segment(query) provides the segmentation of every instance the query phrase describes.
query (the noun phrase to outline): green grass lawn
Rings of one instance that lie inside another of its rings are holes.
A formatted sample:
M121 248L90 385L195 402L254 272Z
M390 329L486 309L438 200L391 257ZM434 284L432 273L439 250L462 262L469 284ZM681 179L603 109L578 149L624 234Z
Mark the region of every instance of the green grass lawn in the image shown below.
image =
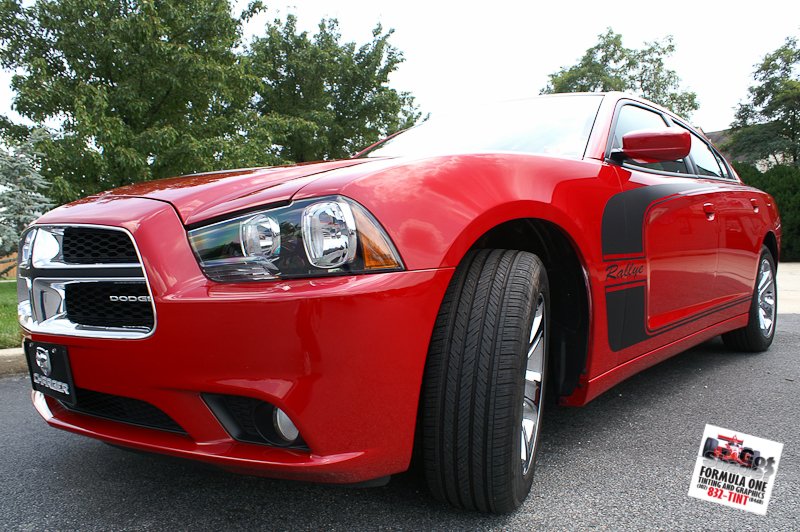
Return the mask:
M22 338L17 318L17 305L16 282L0 282L0 348L20 347Z

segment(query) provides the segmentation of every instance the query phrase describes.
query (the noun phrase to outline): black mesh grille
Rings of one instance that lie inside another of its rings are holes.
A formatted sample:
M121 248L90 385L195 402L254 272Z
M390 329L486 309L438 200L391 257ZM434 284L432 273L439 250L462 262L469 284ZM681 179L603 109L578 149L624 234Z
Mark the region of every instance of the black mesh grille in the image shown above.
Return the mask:
M185 434L187 432L164 412L156 407L144 401L82 389L76 389L77 405L71 405L61 403L67 410L145 427Z
M62 249L64 262L71 264L106 264L135 263L139 262L133 243L125 232L113 230L78 227L67 227L64 231Z
M144 282L86 282L67 284L65 288L65 298L67 317L71 322L82 325L106 327L147 327L152 328L154 324L153 310L148 291Z

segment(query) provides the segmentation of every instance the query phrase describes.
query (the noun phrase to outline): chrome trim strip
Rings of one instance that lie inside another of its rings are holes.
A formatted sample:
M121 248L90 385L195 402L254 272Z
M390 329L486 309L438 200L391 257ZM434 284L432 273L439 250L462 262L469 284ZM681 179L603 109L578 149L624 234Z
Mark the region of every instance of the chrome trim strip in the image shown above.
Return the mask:
M98 269L102 268L106 269L141 268L141 264L132 263L92 264L81 265L70 263L64 263L52 262L45 265L36 266L40 269Z

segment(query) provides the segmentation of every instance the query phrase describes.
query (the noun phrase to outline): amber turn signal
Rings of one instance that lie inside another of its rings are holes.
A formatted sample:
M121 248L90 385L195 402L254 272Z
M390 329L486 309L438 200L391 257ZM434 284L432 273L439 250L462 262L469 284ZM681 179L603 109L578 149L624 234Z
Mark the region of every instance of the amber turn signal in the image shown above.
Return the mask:
M401 265L392 246L387 240L383 233L377 226L375 221L362 208L353 208L353 212L361 244L365 271L366 270L399 269Z

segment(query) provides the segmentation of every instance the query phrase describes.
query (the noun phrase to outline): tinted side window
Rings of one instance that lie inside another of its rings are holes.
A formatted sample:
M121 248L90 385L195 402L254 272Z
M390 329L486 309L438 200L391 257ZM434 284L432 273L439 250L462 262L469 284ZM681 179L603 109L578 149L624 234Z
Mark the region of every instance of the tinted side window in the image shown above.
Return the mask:
M626 134L632 131L650 129L660 129L669 127L660 115L652 111L633 105L625 105L619 111L615 127L612 145L612 150L622 148L622 137ZM641 163L628 160L626 164L650 169L660 171L682 173L689 173L684 161L670 161L651 163Z
M715 151L713 153L722 172L723 177L727 179L733 179L729 172L727 168L726 164L720 155Z
M622 148L622 137L626 134L632 131L648 129L662 129L668 127L661 116L656 113L640 107L632 105L626 105L620 109L617 120L612 147L612 149Z
M697 168L697 172L699 176L720 177L724 177L722 170L716 156L711 150L705 142L692 133L691 138L692 142L690 154Z

